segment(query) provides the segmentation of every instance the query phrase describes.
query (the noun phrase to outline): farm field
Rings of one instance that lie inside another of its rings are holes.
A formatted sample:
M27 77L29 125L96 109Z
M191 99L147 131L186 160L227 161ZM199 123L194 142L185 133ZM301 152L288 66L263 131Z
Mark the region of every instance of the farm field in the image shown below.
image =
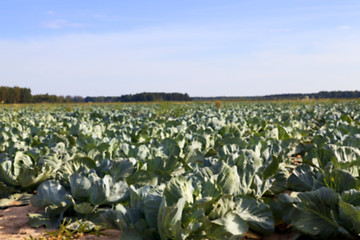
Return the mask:
M121 104L45 105L7 105L0 108L0 207L4 209L18 205L31 205L39 210L28 214L30 226L53 228L64 226L71 230L96 231L109 228L121 230L117 239L244 239L319 239L360 239L360 101L311 102L249 102Z

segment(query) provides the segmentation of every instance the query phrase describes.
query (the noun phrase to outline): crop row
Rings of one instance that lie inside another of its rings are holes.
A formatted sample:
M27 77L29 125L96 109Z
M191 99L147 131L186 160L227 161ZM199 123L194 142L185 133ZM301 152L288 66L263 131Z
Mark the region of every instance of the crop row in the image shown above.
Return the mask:
M85 224L89 230L97 228L115 228L123 230L122 239L234 239L242 237L250 232L263 236L272 234L282 225L288 226L299 235L316 238L343 238L354 239L360 237L360 105L356 102L292 104L286 103L227 103L220 110L211 104L133 105L105 105L43 108L25 107L14 109L5 107L0 113L0 198L9 199L20 193L32 193L31 203L44 209L44 213L28 215L30 224L35 227L44 226L55 229L64 221L69 222L68 228L76 229Z

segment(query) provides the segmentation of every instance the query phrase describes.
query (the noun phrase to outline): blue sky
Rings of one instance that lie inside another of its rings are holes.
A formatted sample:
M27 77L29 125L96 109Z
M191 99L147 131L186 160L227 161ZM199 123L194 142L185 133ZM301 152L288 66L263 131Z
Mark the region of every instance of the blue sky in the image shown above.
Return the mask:
M360 0L272 0L181 0L131 0L126 1L114 0L101 1L91 0L12 0L0 2L0 85L30 87L34 94L43 93L62 95L101 96L111 96L148 91L185 92L193 96L247 96L286 93L307 93L325 90L360 90Z

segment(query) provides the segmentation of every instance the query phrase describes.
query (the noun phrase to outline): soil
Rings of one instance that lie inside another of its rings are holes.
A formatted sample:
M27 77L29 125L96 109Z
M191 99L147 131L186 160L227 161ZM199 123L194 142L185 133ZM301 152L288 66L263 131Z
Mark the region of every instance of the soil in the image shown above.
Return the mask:
M35 237L45 236L45 235L49 230L42 228L33 228L28 225L28 218L27 213L39 213L44 210L37 208L30 205L24 206L15 206L4 209L0 209L0 240L26 240L30 239L30 236ZM121 233L119 230L105 230L100 233L105 234L101 236L90 235L92 234L85 235L78 239L83 240L118 240Z

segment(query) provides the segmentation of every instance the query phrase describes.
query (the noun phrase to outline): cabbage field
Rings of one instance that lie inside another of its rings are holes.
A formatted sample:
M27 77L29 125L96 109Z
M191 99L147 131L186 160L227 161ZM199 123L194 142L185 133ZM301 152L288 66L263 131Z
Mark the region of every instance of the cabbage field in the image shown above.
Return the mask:
M331 239L360 239L360 101L343 101L339 102L224 103L216 105L212 103L81 105L48 106L34 105L1 107L0 112L0 197L1 207L6 207L6 203L29 195L31 204L43 208L43 213L29 214L29 224L34 227L58 228L62 223L72 230L84 227L88 230L103 228L113 228L122 230L121 239L241 239L245 236L259 238L286 231L294 233L296 237Z

